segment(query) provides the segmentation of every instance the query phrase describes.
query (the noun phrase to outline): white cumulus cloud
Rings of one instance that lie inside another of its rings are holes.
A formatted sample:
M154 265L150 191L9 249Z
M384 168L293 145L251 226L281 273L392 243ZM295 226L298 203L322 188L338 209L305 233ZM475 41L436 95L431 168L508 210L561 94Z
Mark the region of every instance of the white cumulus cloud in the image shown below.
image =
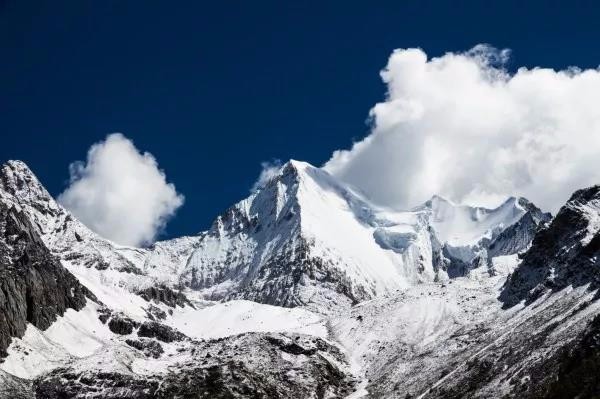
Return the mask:
M167 183L164 172L159 169L155 158L149 153L140 153L131 141L119 133L109 135L104 141L92 145L87 154L87 163L77 162L70 165L70 185L59 197L59 202L69 210L81 221L100 235L121 244L130 245L142 245L151 243L169 219L183 203L184 197L177 192L173 184Z
M375 200L386 205L405 208L415 206L435 194L441 194L459 202L491 205L510 195L525 196L545 209L556 211L574 190L600 182L600 70L572 68L558 71L546 68L520 68L514 73L506 72L504 66L510 55L508 50L498 50L486 45L479 45L464 53L450 53L430 59L422 49L402 49L394 51L381 75L388 88L387 98L371 109L372 130L366 138L354 144L350 150L337 150L323 168L363 190Z

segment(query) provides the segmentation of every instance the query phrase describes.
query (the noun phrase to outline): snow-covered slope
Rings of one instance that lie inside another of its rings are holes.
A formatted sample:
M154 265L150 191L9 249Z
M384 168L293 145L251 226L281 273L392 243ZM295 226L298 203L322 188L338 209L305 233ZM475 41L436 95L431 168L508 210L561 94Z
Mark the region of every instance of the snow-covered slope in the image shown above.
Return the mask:
M533 233L548 217L523 198L511 198L495 210L456 205L437 196L421 206L409 211L396 210L377 206L351 187L341 183L324 171L302 162L290 161L263 187L246 199L233 206L217 219L189 258L181 276L181 284L201 291L209 299L243 298L283 306L308 305L323 309L332 305L343 306L408 288L418 283L442 280L466 274L476 257L485 255L490 244L506 230L517 223L527 214L536 213L536 218L526 228ZM494 255L508 255L525 249L529 241L501 247L510 249L497 251ZM510 241L512 236L502 238Z
M56 202L45 189L26 165L19 161L10 161L2 166L0 177L0 199L4 202L22 209L27 216L39 229L43 240L51 251L60 257L88 267L99 269L109 268L140 274L137 265L144 258L145 250L135 248L120 246L98 236L76 219Z
M177 282L180 267L185 265L189 256L202 236L180 238L156 243L151 248L138 248L119 245L97 235L74 217L53 199L28 167L21 161L9 161L2 166L0 172L0 200L23 211L30 221L39 228L41 238L53 254L66 261L67 267L104 271L107 277L114 280L116 285L134 291L162 282Z
M190 258L181 283L203 291L209 298L216 299L239 297L278 305L291 306L311 304L328 307L330 303L349 304L406 287L419 280L435 278L430 262L420 260L421 248L427 251L427 232L416 213L386 215L396 220L379 220L375 209L356 193L338 183L326 173L305 163L292 161L282 167L280 174L251 196L235 205L217 219Z
M431 213L431 223L440 241L444 242L453 247L461 247L471 245L475 245L484 238L491 240L498 232L513 224L525 214L526 210L522 204L523 199L512 197L508 199L496 209L491 209L461 205L457 205L439 196L434 196L431 200L427 201L423 207L429 209Z
M437 240L442 243L442 264L449 277L468 275L472 269L482 266L487 266L490 272L494 273L492 259L495 257L520 253L527 249L537 231L546 226L551 219L551 214L543 212L533 204L524 198L511 197L495 209L457 205L439 196L435 196L418 209L422 209L429 213L429 220Z
M0 243L13 252L17 240L23 248L37 247L57 272L70 284L60 291L78 300L59 306L39 323L23 322L20 330L6 329L7 355L0 364L0 398L23 393L24 397L183 397L200 393L216 397L326 397L404 397L408 394L437 397L496 397L499 393L532 388L518 372L536 363L531 359L555 359L556 349L575 339L583 349L596 330L585 324L600 311L594 296L594 277L599 212L596 189L579 193L548 228L549 216L523 198L511 198L494 210L458 205L437 196L412 210L389 209L373 203L363 194L309 164L290 160L266 185L219 216L209 230L194 236L159 242L148 248L123 247L96 235L55 202L23 162L10 161L0 169L0 207L9 217L0 217ZM553 262L543 256L559 251L560 237L574 238L572 249L580 263L573 263L570 255ZM497 299L515 283L511 298L530 299L529 306ZM44 266L46 260L22 264L25 277ZM537 287L532 297L530 288L558 281L553 295ZM1 260L9 272L17 264L14 256ZM526 285L519 285L519 276L532 277ZM555 264L559 279L544 265ZM13 274L0 274L2 281L13 281ZM25 293L34 280L23 278ZM37 300L53 305L52 296ZM32 235L14 234L24 227ZM0 311L7 305L0 294Z
M363 371L367 390L372 397L461 398L546 398L597 397L600 390L597 374L600 369L600 348L598 341L600 322L598 263L600 228L600 185L575 192L550 225L537 232L530 248L524 254L499 256L490 259L495 273L489 276L480 268L472 270L469 277L458 277L445 282L419 284L391 297L383 297L364 302L352 308L350 313L331 318L332 333L347 348L352 359Z
M184 396L201 392L225 394L229 397L245 397L244 391L260 396L277 392L284 396L304 396L303 392L320 391L334 396L352 392L354 380L339 348L319 338L328 336L324 318L305 309L280 308L247 301L234 301L222 304L201 300L191 291L187 297L176 289L179 282L178 274L203 236L181 238L157 243L149 248L134 248L121 246L97 236L56 203L23 163L13 161L4 165L0 173L0 207L9 216L0 218L0 241L14 257L0 257L0 282L12 288L17 280L16 294L24 291L23 298L4 297L11 292L3 288L0 294L0 318L10 323L0 328L2 358L0 362L1 397L86 397L97 395L104 398L113 397ZM215 368L233 360L231 372L224 371L222 386L215 379ZM291 374L282 382L277 373L269 376L270 370L287 370ZM70 276L53 280L52 273ZM55 293L47 293L53 287L60 289ZM19 276L12 276L16 264ZM22 320L14 315L24 312ZM17 254L23 247L24 257ZM32 250L42 252L34 257ZM305 377L294 378L296 372Z
M308 305L321 311L344 306L404 289L420 282L443 280L468 273L475 258L483 255L493 241L533 210L539 211L524 230L532 234L548 218L538 217L541 212L524 199L511 198L495 210L456 205L438 196L409 212L379 207L351 187L341 183L324 171L302 162L290 161L263 187L219 216L208 231L197 236L158 242L149 248L135 248L118 245L96 235L53 200L26 165L17 161L11 161L2 166L2 200L18 205L40 228L42 238L51 251L62 258L77 274L88 268L96 269L116 286L135 293L153 285L164 284L174 288L188 287L201 292L205 299L216 300L242 298L275 305L292 306ZM531 237L524 233L520 244L514 245L511 232L507 244L498 245L494 255L506 255L524 250Z

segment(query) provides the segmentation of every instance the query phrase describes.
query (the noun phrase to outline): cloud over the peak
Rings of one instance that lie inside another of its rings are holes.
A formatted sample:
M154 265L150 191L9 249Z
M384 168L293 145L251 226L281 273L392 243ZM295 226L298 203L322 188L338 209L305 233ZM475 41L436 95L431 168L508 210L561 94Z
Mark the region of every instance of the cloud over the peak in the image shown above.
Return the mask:
M273 161L268 162L266 161L261 163L261 167L262 169L258 178L252 187L250 191L254 192L265 186L270 180L278 174L282 166L282 162L278 159L274 159Z
M424 201L434 194L445 195L457 201L483 204L498 201L508 195L523 195L546 209L555 210L578 188L600 183L600 70L572 68L560 71L543 68L520 68L513 75L504 69L510 51L479 45L464 53L448 53L438 58L429 58L422 49L403 49L394 51L381 75L388 88L387 100L375 105L371 111L373 125L371 134L348 150L336 151L324 167L331 173L360 188L380 203L401 207L411 207Z
M182 195L177 193L173 184L167 183L165 174L159 169L155 158L150 153L140 153L129 139L120 134L116 133L107 136L106 140L92 145L87 154L87 163L77 162L70 165L70 185L59 197L59 202L68 209L80 220L97 233L120 244L131 245L141 245L151 243L168 220L183 203L184 199Z

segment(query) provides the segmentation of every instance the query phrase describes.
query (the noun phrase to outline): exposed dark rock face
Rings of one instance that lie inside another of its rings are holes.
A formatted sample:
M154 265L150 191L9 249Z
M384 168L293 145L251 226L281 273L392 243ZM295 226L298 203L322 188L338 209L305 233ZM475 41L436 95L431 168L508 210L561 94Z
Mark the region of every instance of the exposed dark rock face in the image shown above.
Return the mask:
M366 291L364 287L353 284L351 279L340 269L332 266L328 260L311 256L310 251L311 244L299 236L297 245L289 245L268 259L260 269L249 275L240 283L235 293L224 296L218 294L209 296L208 299L217 300L245 299L268 304L287 307L303 306L311 304L301 294L303 287L312 285L321 290L325 289L340 293L349 304L355 304L363 300L372 298L373 294ZM192 269L194 275L191 281L191 289L202 289L227 280L241 273L237 271L228 271L207 281L195 276L199 275Z
M169 343L176 341L182 341L188 339L186 335L166 325L156 322L149 321L142 323L138 330L138 336L142 337L155 338L163 342Z
M0 398L13 399L29 399L35 397L31 389L31 381L25 380L4 372L5 371L0 370Z
M515 254L525 250L531 243L536 233L543 228L551 221L552 217L550 213L544 213L532 203L520 197L519 202L527 211L517 222L503 231L489 244L487 249L489 258L504 255Z
M277 346L281 350L286 353L297 355L303 355L310 356L314 354L319 350L325 350L324 342L320 340L313 343L315 345L304 346L295 341L285 337L267 336L264 338L272 344Z
M128 317L121 314L114 314L111 318L108 323L109 328L113 333L121 335L127 335L132 333L135 328L139 327L140 324Z
M127 339L126 342L128 345L139 350L147 356L155 358L159 358L164 351L161 344L151 339L139 338L141 339Z
M95 235L82 224L76 220L64 209L58 205L29 168L21 161L8 161L0 167L0 194L9 204L18 205L24 211L31 223L39 229L44 239L50 238L49 250L55 255L76 265L103 270L110 268L123 272L142 275L142 271L129 260L116 251L109 253L111 248L115 248L113 244Z
M189 349L193 355L190 360L179 365L176 370L157 375L139 376L89 371L78 372L73 368L57 369L35 381L34 386L37 397L50 399L67 398L85 398L101 393L101 397L106 399L127 398L143 399L150 398L306 398L343 398L354 391L357 382L337 365L346 363L337 348L320 339L302 335L290 336L279 334L266 334L251 333L227 338L204 342L194 342Z
M78 282L76 278L61 265L57 258L52 255L40 239L38 231L29 221L22 212L0 200L0 357L6 356L6 350L13 337L21 337L24 333L28 322L40 329L45 330L61 315L69 308L79 310L86 305L86 297L96 300L93 294Z
M596 311L588 312L588 308L598 306L585 290L562 290L568 286L576 287L589 286L588 291L600 288L600 265L596 260L600 252L600 185L575 192L548 227L537 233L529 250L522 256L523 261L507 281L500 298L508 308L524 300L527 306L517 313L510 326L499 325L488 332L486 328L468 332L469 345L438 361L450 367L440 369L439 377L420 380L421 386L401 381L391 368L392 376L385 385L386 376L368 390L374 395L389 396L391 388L396 393L406 389L429 398L477 398L498 397L501 391L503 398L597 398L600 393L600 384L597 376L600 369L600 318ZM547 292L555 292L542 301L531 303ZM453 346L450 339L447 346Z
M59 368L36 380L33 387L35 398L54 399L64 399L93 397L107 399L141 399L160 398L155 394L160 384L159 378L145 378L135 375L128 375L115 372L87 371L76 371L71 368Z
M598 226L593 225L600 216L600 186L594 186L574 193L565 206L562 207L548 228L541 230L535 237L531 247L524 255L521 264L509 278L500 297L507 307L513 306L523 300L531 302L548 290L559 290L569 285L578 286L590 283L590 290L600 287L600 263L597 256L600 255L600 236L598 232Z
M194 307L184 294L180 292L176 292L172 289L164 285L160 285L146 288L136 293L147 301L153 301L157 303L163 303L169 306L174 308L177 306L183 307L187 305Z
M0 171L0 189L10 196L15 199L26 201L36 210L42 214L52 216L59 216L60 210L53 206L54 201L50 195L24 163L19 161L9 161L1 166Z
M166 312L165 312L156 306L152 305L151 305L146 309L145 309L147 317L151 320L155 321L156 320L162 320L166 319L167 315Z
M468 263L460 259L454 257L448 250L448 246L444 245L441 252L441 256L444 260L445 266L442 270L446 270L449 278L453 278L466 276L471 268L473 267L471 263Z
M107 320L108 321L112 314L112 311L108 308L104 306L102 306L98 311L98 317L102 324L106 324Z
M556 379L550 381L543 397L556 399L565 398L597 398L600 394L600 380L598 377L600 374L600 316L596 316L583 333L578 338L574 345L565 348L557 354L556 361L559 365Z

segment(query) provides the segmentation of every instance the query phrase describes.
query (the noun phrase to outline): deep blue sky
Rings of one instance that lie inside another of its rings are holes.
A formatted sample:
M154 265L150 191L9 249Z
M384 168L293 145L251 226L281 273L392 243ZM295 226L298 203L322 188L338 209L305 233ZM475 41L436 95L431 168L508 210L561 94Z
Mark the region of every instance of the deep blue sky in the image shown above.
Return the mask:
M345 148L369 131L365 122L371 105L382 99L386 91L377 74L394 48L421 47L431 56L468 49L480 42L513 49L512 66L597 67L600 62L600 11L590 3L567 2L440 2L418 1L361 2L113 1L0 1L0 160L19 159L26 161L54 196L65 188L69 162L85 158L88 147L112 132L121 132L133 140L139 149L153 153L171 181L186 198L186 203L167 227L166 236L188 235L207 228L217 214L247 194L264 160L294 158L320 165L328 159L334 149Z

